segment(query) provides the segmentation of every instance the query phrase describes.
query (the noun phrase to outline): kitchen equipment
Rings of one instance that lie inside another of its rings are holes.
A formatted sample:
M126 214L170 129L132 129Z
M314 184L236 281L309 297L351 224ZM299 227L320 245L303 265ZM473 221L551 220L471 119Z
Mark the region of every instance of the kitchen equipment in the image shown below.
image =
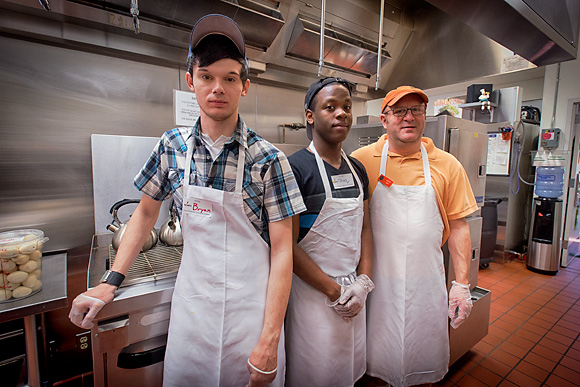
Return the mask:
M92 355L95 387L131 385L148 386L160 386L162 382L162 374L166 340L169 322L171 298L182 252L182 246L166 246L161 243L147 251L139 253L135 261L131 266L121 287L116 291L115 298L101 310L94 320L95 324L91 331ZM111 245L113 234L94 235L92 243L87 277L89 289L98 285L102 274L115 259L115 251Z
M537 107L529 106L522 106L521 109L521 119L533 123L540 123L541 115L540 111Z
M44 233L42 230L30 229L23 229L0 233L0 302L7 302L30 296L40 291L42 287L42 273L41 269L42 251L43 245L49 239L44 237Z
M120 244L127 225L127 222L122 223L119 219L117 215L118 211L122 206L133 203L138 203L141 201L137 199L124 199L117 202L111 207L109 211L113 217L113 222L107 226L108 230L114 233L112 244L113 248L117 250ZM158 238L156 230L152 229L149 236L142 247L141 251L146 251L150 249L157 244Z
M180 222L173 200L170 209L170 215L168 219L163 223L159 230L159 239L167 245L172 246L179 246L183 245L183 239L181 227Z
M562 203L561 199L542 197L534 198L533 205L533 217L531 227L531 235L528 248L529 254L526 264L530 270L546 274L557 274L560 265L561 229Z

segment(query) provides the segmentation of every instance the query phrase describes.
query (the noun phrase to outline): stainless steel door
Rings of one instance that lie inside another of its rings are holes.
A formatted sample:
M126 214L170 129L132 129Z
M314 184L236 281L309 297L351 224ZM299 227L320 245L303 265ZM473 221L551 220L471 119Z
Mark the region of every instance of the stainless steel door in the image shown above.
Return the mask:
M479 207L483 206L485 198L486 174L487 150L488 138L486 125L476 122L449 116L439 116L437 117L428 117L424 134L424 136L432 139L436 147L444 150L450 153L457 158L464 168L466 172L477 203Z

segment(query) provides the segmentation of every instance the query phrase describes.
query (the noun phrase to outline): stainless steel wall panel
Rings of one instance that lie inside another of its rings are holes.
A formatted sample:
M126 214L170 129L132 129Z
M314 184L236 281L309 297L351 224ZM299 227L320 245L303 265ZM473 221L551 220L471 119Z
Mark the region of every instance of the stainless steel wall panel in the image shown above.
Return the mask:
M46 249L59 250L87 244L94 233L90 137L92 133L132 135L159 137L166 130L173 126L172 104L173 98L172 89L179 89L178 69L151 65L95 54L0 37L0 108L0 231L22 228L41 228L50 239Z

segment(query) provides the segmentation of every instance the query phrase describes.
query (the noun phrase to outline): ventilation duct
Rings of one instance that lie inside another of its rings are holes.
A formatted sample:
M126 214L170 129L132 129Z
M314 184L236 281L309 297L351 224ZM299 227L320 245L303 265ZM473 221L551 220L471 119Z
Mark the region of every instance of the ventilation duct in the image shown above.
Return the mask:
M247 45L263 50L267 49L272 43L284 25L284 20L276 7L267 5L263 2L248 0L238 0L234 1L218 0L139 0L139 18L145 20L180 26L187 30L191 30L195 22L202 17L211 13L217 13L225 15L235 20L244 34ZM68 0L74 2L130 15L130 0L107 0L103 1L93 0Z
M580 10L580 0L468 0L427 0L428 2L512 51L538 66L542 66L575 59L578 51L578 34Z
M330 25L325 24L324 35L324 61L325 65L351 71L369 77L376 74L378 44L338 29ZM286 55L316 63L319 61L320 31L320 23L309 20L300 15L295 19L287 50ZM382 48L381 65L385 64L391 59L390 54Z

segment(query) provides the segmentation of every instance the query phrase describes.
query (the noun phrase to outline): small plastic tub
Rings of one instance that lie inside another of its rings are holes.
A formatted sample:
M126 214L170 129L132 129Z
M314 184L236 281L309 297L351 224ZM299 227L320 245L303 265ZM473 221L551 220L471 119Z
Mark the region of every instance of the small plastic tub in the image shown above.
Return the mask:
M43 231L34 229L24 229L0 233L0 302L12 301L24 298L37 293L42 289L42 251L44 243L49 240L44 235Z

